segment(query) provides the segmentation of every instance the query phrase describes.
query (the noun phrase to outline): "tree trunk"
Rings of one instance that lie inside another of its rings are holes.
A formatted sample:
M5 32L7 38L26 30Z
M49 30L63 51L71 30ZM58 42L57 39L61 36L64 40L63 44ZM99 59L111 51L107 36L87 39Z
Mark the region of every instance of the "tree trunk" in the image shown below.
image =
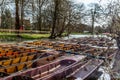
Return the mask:
M41 30L41 22L42 24L41 17L41 6L42 8L41 0L39 0L38 4L39 2L39 10L38 8L39 12L38 22L38 26L40 32Z
M33 0L32 5L32 13L36 13L35 12L34 0ZM34 24L34 14L32 14L32 20ZM33 23L31 30L36 26L34 25Z
M54 10L53 22L51 34L49 38L51 39L55 39L56 38L55 33L56 24L57 16L58 5L58 3L59 5L58 0L54 0L55 7Z
M21 0L21 21L20 19L21 23L21 26L23 26L24 22L23 18L24 16L24 0Z
M15 20L15 29L19 31L17 31L17 36L19 36L20 23L19 20L19 0L15 0L16 11Z
M65 25L66 17L64 17L63 23L61 27L62 27L62 28L58 34L57 36L60 37L62 37L62 35L65 29Z
M92 35L94 35L94 16L92 16Z
M92 35L94 35L94 27L95 15L95 11L92 11L91 9L92 15Z
M1 20L0 24L1 22L0 27L3 28L3 17L2 19L4 8L3 6L4 0L2 0L1 4L0 5L1 13L0 11L1 15Z

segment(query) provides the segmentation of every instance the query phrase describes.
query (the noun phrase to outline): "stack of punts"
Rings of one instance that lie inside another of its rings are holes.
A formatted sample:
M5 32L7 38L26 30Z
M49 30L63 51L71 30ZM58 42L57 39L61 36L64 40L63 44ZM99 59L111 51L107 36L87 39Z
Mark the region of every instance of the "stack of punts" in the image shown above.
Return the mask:
M91 44L93 46L97 46L104 47L113 46L114 44L110 39L103 37L97 37L99 38L95 37L97 38L89 37L85 37L83 38L75 38L67 40L62 41L64 42L67 42L72 43L70 42L74 43L85 44Z
M28 49L23 47L19 48L15 47L9 47L5 46L7 47L0 47L0 58L4 57L13 58L20 57L31 54L37 52L35 49Z
M61 40L52 42L54 41L37 41L29 42L25 42L23 43L30 45L31 46L35 45L33 46L40 46L51 47L52 49L53 45L58 46L65 46L63 45L67 43L70 44L74 43L81 44L91 44L93 46L97 46L104 47L113 46L114 44L110 39L103 37L94 38L92 37L86 37L82 38L75 38L67 40Z
M41 78L45 78L49 75L55 74L56 71L58 73L60 71L64 71L70 73L68 74L72 73L67 71L66 70L70 69L69 71L73 69L70 68L74 67L72 66L76 67L75 69L76 71L77 67L83 66L81 65L87 62L85 61L80 62L80 60L84 60L85 58L85 56L80 56L76 55L78 56L68 56L70 57L67 56L63 58L58 60L51 63L45 64L47 65L40 66L33 68L31 68L31 69L16 73L11 75L7 77L1 78L1 80L5 80L3 79L8 80L20 80L25 76L27 77L23 79L26 80L38 80L36 79L40 80L39 79L45 80ZM79 64L79 65L76 64L80 63ZM77 65L75 66L73 65Z
M54 42L46 41L48 42L44 41L45 42L41 41L43 42L39 41L36 41L32 42L27 42L23 43L26 44L28 46L39 47L43 47L48 49L61 50L74 50L74 51L80 48L80 45L76 44L69 44L71 43L67 44L58 42Z
M78 59L82 56L79 54L85 55L85 56L89 54L95 56L106 56L108 57L116 51L116 49L109 49L109 52L107 52L107 49L101 48L96 48L89 45L83 45L88 43L94 45L98 45L99 43L99 41L105 41L104 38L100 40L91 38L83 38L81 39L74 39L69 40L71 42L65 42L68 40L61 41L39 41L25 42L21 44L23 45L0 45L0 80L23 80L21 79L28 80L56 80L56 78L59 78L60 80L64 78L69 78L72 76L77 77L75 78L80 77L81 79L85 79L100 66L103 62L104 61L96 59L88 58L84 58L84 60L80 59ZM63 53L77 53L79 57L70 57L69 59L69 54L66 56L62 56L65 54ZM78 73L80 73L80 76L78 76ZM81 72L83 71L84 73ZM60 57L61 55L62 57Z
M31 46L30 47L32 46L35 47L39 47L43 46L47 48L52 48L52 45L55 43L48 41L35 41L31 42L27 42L21 43L27 46Z
M83 67L81 67L75 71L73 71L75 72L67 76L67 79L74 78L74 79L83 80L94 80L92 78L94 77L90 75L94 73L96 72L97 72L97 71L100 66L101 64L102 66L103 61L101 60L96 59L92 59L90 60L85 64L81 66ZM96 80L96 79L95 78L95 80Z
M46 41L35 41L28 43L30 42L25 42L26 45L32 44L30 46L34 45L35 44L40 47L41 45L41 47L45 47L49 49L50 48L51 50L51 48L58 51L65 51L70 53L74 53L78 52L82 54L86 54L84 55L88 54L87 55L89 54L95 56L105 56L106 54L111 55L113 53L115 53L113 52L117 49L111 49L112 52L106 52L107 49L101 48L97 47L99 48L94 47L90 45L86 45L79 43L74 43L75 40L75 42L79 42L79 40L81 41L82 40L86 41L83 39L86 39L87 43L89 43L93 42L94 44L95 41L99 42L99 39L89 38L79 38L81 39L77 38L79 39L75 39L73 42L73 43L71 43L67 42L67 44L64 40L63 42L61 41L54 42ZM104 37L103 40L101 37L101 41L104 41ZM107 40L106 37L105 40ZM72 38L71 40L73 40ZM42 45L43 44L45 45Z
M6 76L16 72L24 70L35 67L43 65L49 63L49 62L54 60L58 57L60 56L59 52L51 50L52 51L44 51L46 50L42 51L43 50L39 51L35 50L36 49L31 49L24 47L7 46L6 46L4 45L5 46L1 46L0 49L0 72L3 74L5 74L0 76L2 77L2 76L6 75Z
M93 72L104 62L101 60L90 60L86 61L84 56L73 57L73 55L70 59L70 57L68 58L56 61L42 66L34 68L21 72L11 75L7 77L1 78L1 80L23 80L21 79L28 80L58 80L56 79L62 80L66 78L72 77L72 76L77 74L77 73L81 72L80 76L82 76L81 78L82 80L86 78L92 74L92 72ZM79 59L79 60L76 59L80 58Z

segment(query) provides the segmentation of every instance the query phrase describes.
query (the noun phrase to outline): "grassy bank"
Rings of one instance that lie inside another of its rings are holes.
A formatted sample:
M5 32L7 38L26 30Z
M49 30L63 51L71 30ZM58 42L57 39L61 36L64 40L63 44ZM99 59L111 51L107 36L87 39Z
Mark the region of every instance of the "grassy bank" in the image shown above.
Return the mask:
M14 41L18 41L31 40L41 39L45 39L49 37L50 34L29 34L23 33L25 34L20 34L20 37L16 37L18 36L14 33L0 33L0 41L3 42L9 42L10 40L10 42Z
M48 38L50 34L21 34L21 37L24 39L37 39Z

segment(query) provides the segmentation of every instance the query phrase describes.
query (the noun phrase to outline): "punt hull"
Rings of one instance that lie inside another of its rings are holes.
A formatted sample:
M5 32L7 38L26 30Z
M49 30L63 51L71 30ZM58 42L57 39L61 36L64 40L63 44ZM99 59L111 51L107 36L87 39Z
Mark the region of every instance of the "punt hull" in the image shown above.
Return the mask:
M19 80L21 75L21 77L25 76L29 77L30 80L50 80L52 79L47 79L45 78L49 76L49 75L53 78L56 74L53 72L60 72L58 71L62 72L59 74L64 74L62 73L67 71L65 70L69 71L69 75L70 74L72 70L72 72L75 71L70 68L71 67L79 62L80 61L75 60L77 59L72 59L73 57L72 58L68 58L56 61L42 66L34 68L21 72L14 74L4 78L1 78L0 80ZM19 78L14 79L17 75ZM67 75L63 75L64 77Z

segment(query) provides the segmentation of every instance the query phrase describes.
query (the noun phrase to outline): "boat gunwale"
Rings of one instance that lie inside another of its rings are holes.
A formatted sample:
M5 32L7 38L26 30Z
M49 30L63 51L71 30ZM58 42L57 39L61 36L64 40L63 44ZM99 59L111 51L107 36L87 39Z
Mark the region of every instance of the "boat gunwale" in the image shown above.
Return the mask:
M78 62L76 62L67 67L61 70L48 75L38 79L36 80L48 80L53 77L55 77L53 76L59 73L63 73L62 72L66 71L71 68L71 69L77 66L74 64L80 65L81 63L78 64ZM81 66L80 69L84 68L84 67L90 63L91 62L87 62L87 63ZM84 79L91 74L94 70L90 73L90 74L85 77L84 78ZM98 60L101 61L100 66L103 62L103 60ZM88 60L91 61L93 60ZM97 65L96 68L97 70ZM77 70L77 69L76 68L76 70ZM73 70L73 72L74 72L74 71Z
M1 78L0 79L5 79L6 80L10 78L11 76L11 78L15 76L20 75L23 73L26 73L30 71L31 70L35 70L39 68L43 68L43 67L51 65L58 62L59 64L60 61L67 60L72 60L76 62L74 59L63 59L59 60L52 62L51 63L40 66L33 68L23 71L20 72L20 71L12 74L9 76Z
M79 61L77 61L72 64L60 70L53 73L49 74L46 76L42 77L36 80L44 80L42 79L48 80L48 78L52 77L57 74L60 73L61 73L68 70L68 69L73 68L74 65L77 64L77 66ZM86 61L85 60L85 62L86 62ZM81 64L81 63L80 62L80 64Z

